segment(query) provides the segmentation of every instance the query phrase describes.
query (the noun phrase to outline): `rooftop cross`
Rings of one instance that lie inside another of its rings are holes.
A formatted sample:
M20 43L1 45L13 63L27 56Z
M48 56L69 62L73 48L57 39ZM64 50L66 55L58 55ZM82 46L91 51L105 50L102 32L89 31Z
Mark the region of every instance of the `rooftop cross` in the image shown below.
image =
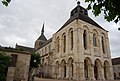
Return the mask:
M77 1L77 5L80 5L80 1L79 0L75 0Z

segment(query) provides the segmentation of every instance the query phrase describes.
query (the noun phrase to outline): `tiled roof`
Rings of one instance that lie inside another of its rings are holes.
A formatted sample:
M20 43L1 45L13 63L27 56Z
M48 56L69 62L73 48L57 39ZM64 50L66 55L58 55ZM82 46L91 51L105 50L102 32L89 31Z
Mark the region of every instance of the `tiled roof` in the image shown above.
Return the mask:
M112 65L120 65L120 57L116 58L113 58L112 61Z
M30 47L23 46L19 45L16 44L16 49L24 51L33 52L35 52L35 49Z
M30 54L30 52L22 50L19 50L15 48L9 47L1 47L0 45L0 51L6 52L10 52L19 53L26 54Z

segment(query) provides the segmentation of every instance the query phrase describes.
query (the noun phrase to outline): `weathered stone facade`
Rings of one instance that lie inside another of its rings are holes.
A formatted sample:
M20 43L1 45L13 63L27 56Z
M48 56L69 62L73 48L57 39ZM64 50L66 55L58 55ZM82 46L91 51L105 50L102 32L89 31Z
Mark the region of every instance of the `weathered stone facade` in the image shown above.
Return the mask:
M59 48L60 50L58 53L56 50L56 42L55 42L52 44L55 50L53 54L54 56L53 61L54 59L54 63L53 64L57 66L56 70L58 70L58 74L57 77L62 78L70 78L83 80L84 79L91 79L95 80L95 78L98 79L110 79L112 76L112 67L110 54L108 40L107 32L91 25L80 20L76 20L71 23L65 28L61 31L53 35L53 41L56 41L57 37L60 37L60 44ZM71 45L69 41L70 41L69 34L70 36L69 31L72 27L73 30L73 34L74 40L73 50L70 49ZM102 49L102 44L100 40L101 40L102 35L106 35L105 42L106 40L105 45L106 52L107 53L103 54ZM83 40L83 33L85 29L87 32L87 49L84 49ZM93 35L94 31L97 31L98 43L97 42L98 46L97 47L93 46ZM64 48L62 44L63 43L62 34L65 33L66 35L66 52L64 52L62 48ZM94 74L95 68L98 69L98 74L96 74L96 77L94 77L96 72ZM105 69L109 71L106 71L106 75L104 77ZM62 70L66 70L66 74L65 71ZM91 27L93 28L88 28ZM82 23L84 24L81 24ZM55 74L54 75L55 77Z
M0 52L5 52L8 56L9 54L12 58L12 61L10 66L8 68L7 76L7 80L5 81L28 81L28 74L29 70L30 60L31 56L29 52L21 51L13 48L5 47L0 47Z
M63 79L83 80L113 80L113 72L111 60L110 50L109 43L108 32L96 23L90 18L88 16L87 10L80 6L78 2L77 8L76 6L71 12L71 15L69 20L55 33L54 33L52 38L39 47L40 48L36 51L41 54L43 66L49 65L53 69L49 70L51 71L50 75L52 78ZM50 49L50 51L47 50ZM46 71L44 70L43 70L44 72ZM49 46L50 44L50 48Z

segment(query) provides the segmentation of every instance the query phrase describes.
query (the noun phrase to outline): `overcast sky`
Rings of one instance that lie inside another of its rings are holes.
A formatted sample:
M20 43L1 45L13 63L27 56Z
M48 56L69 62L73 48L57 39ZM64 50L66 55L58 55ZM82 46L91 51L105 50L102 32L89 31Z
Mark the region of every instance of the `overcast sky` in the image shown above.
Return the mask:
M12 0L12 1L8 7L3 6L1 2L0 5L0 45L9 47L7 46L15 47L15 44L27 46L32 47L34 47L34 43L35 41L40 35L43 22L45 23L45 34L47 38L50 38L67 20L69 18L70 12L77 4L76 5L76 0ZM104 28L109 31L110 46L112 58L120 56L120 31L117 30L118 27L120 27L120 25L116 24L113 22L111 22L109 23L104 20L103 15L101 15L98 17L94 17L90 10L88 15L100 25ZM83 2L83 0L81 0L81 6L85 7L86 9L86 3Z

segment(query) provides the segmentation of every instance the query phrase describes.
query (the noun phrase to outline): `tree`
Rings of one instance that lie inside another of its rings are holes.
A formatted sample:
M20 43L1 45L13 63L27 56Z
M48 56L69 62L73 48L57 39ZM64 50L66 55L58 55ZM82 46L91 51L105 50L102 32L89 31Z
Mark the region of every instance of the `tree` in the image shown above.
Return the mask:
M2 0L3 5L8 6L8 4L12 1L10 0Z
M3 52L0 52L0 81L6 81L6 79L8 67L10 63L11 57L7 55Z
M102 11L104 13L104 17L108 22L113 21L116 23L118 23L119 20L120 22L120 8L119 10L120 6L120 1L118 0L86 0L84 1L89 3L87 9L90 10L92 9L92 11L95 16L99 16L99 15Z
M120 30L120 27L117 29Z
M31 81L33 75L32 75L34 68L40 67L38 66L41 64L40 61L40 55L38 53L34 53L34 51L31 55L30 65L29 74L29 79L28 77L29 80L27 81Z
M37 53L33 53L31 54L30 67L33 68L37 68L39 66L40 62L40 55Z

